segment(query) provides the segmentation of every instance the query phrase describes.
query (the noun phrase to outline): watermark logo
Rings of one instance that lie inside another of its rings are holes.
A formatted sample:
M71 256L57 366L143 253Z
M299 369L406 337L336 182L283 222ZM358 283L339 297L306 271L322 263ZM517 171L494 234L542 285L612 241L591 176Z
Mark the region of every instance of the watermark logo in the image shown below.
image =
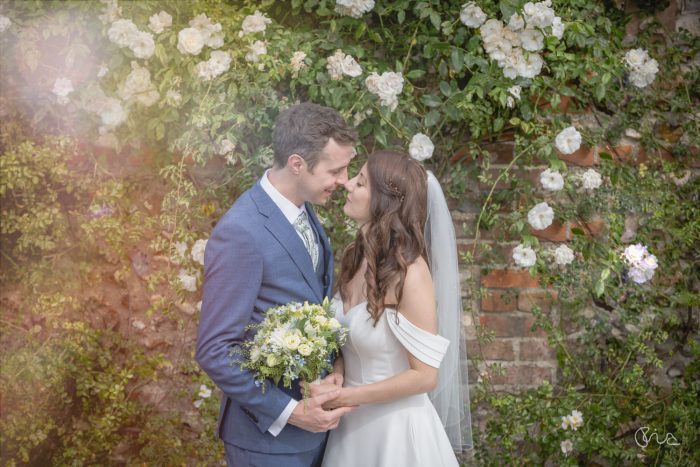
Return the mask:
M642 448L646 448L653 439L655 438L658 445L666 444L670 446L676 446L681 445L676 438L672 433L667 433L664 439L660 440L658 433L653 432L649 435L649 427L643 426L636 430L634 437L635 441L638 446Z

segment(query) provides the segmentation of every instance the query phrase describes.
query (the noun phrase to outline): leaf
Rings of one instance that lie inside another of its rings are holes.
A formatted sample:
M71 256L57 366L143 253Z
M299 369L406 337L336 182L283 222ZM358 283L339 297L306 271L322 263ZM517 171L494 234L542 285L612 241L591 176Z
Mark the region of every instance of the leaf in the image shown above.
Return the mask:
M495 118L493 122L493 131L496 132L500 131L503 127L504 126L504 122L503 118L499 117L497 118Z
M464 66L463 53L458 49L453 49L451 56L452 67L455 72L460 72Z
M608 160L613 160L613 157L607 152L601 151L600 153L599 151L599 156L601 159Z
M430 94L426 94L421 97L421 100L426 106L431 107L437 107L441 105L442 104L442 100L438 96Z
M439 31L440 29L441 23L441 19L439 14L435 11L431 11L430 14L430 20L434 27Z
M439 87L441 91L445 96L449 98L452 94L452 91L449 84L444 81L439 82Z
M440 112L436 110L432 110L426 114L424 118L424 126L428 127L432 127L433 126L439 121L440 117Z
M573 227L571 230L572 234L579 236L584 236L585 234L583 230L581 228L577 227Z
M360 23L356 29L354 35L355 40L359 40L367 29L367 26L365 22L360 22Z
M425 70L419 69L415 69L410 71L404 76L409 79L417 79L425 75L426 74Z
M405 19L405 10L400 10L397 15L398 23L402 25Z

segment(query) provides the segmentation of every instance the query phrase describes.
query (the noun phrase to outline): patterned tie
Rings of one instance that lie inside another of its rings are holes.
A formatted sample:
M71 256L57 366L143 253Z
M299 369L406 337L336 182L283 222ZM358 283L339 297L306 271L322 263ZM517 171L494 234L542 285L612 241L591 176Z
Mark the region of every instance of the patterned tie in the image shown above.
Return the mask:
M294 227L300 235L311 258L314 270L317 268L319 259L318 245L316 243L315 238L308 220L308 217L306 211L302 211L296 219L294 223Z

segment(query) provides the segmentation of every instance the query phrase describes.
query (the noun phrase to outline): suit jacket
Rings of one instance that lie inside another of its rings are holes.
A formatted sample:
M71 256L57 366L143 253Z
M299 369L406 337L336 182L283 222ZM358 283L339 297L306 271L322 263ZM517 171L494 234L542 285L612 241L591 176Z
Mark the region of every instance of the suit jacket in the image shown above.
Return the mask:
M320 256L324 270L321 281L313 267L310 256L297 232L262 188L259 181L253 187L241 195L212 231L205 252L205 270L202 305L196 352L196 361L224 393L220 410L219 435L225 442L253 451L269 453L283 453L304 452L315 448L325 439L325 433L310 433L288 423L276 438L266 431L279 416L292 398L301 399L298 384L289 389L268 385L264 393L255 385L252 374L234 365L231 351L252 335L244 328L252 323L259 323L268 308L293 301L319 303L331 295L333 263L333 256L328 239L310 204L306 205L310 220L319 237Z

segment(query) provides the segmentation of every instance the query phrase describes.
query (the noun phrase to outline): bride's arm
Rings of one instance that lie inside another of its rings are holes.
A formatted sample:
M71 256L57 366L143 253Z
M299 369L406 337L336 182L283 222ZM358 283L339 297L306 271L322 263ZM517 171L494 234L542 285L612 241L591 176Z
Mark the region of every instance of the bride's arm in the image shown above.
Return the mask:
M342 388L339 396L331 402L333 407L358 405L384 402L403 398L412 395L429 392L434 389L437 383L438 369L422 362L407 351L407 356L410 368L403 372L385 380L363 386ZM399 309L403 316L416 326L433 334L437 334L437 321L433 285L427 264L421 259L409 265L404 284L402 302ZM380 319L386 319L383 315Z

